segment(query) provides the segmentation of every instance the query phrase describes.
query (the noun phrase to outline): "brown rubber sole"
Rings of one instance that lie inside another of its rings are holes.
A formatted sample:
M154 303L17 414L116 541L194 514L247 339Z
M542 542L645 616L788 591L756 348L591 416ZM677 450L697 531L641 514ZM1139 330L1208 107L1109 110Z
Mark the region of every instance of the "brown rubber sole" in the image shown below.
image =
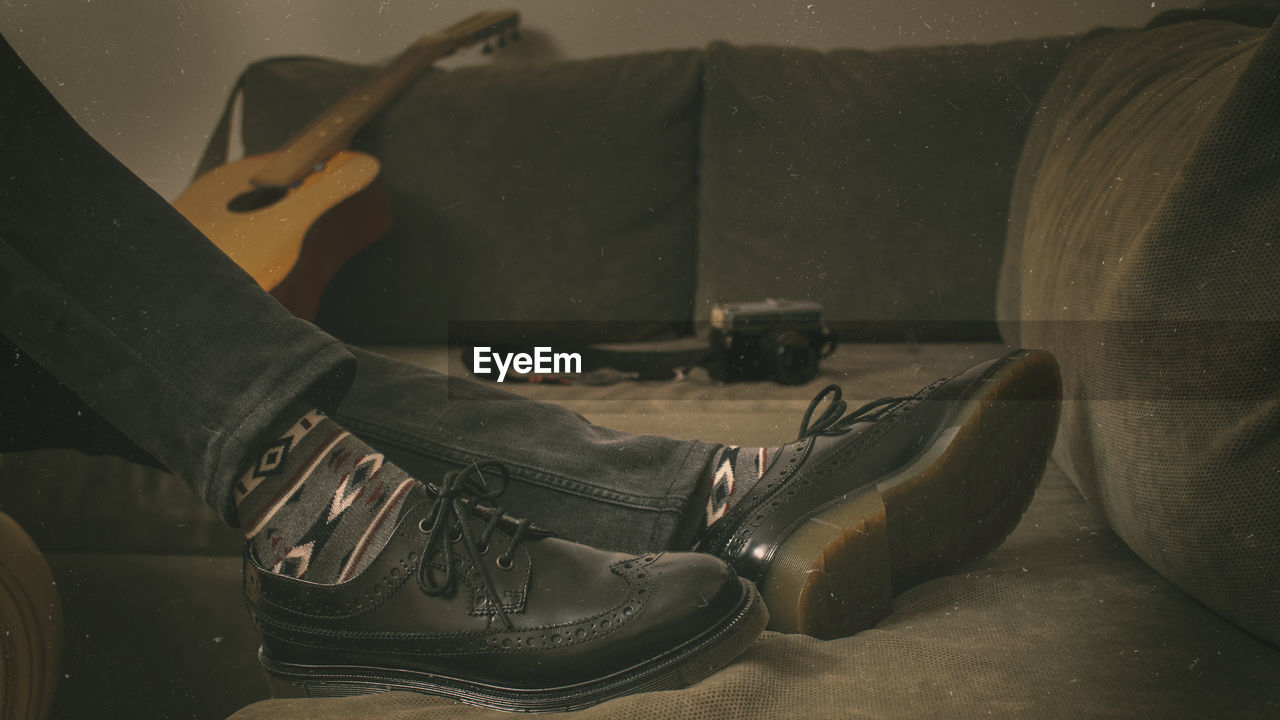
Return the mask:
M1022 351L992 373L921 454L893 474L855 490L813 514L781 543L760 586L771 616L769 629L828 638L843 637L876 624L891 612L893 595L990 553L1013 531L1030 502L1054 444L1061 396L1061 379L1055 358L1045 351Z

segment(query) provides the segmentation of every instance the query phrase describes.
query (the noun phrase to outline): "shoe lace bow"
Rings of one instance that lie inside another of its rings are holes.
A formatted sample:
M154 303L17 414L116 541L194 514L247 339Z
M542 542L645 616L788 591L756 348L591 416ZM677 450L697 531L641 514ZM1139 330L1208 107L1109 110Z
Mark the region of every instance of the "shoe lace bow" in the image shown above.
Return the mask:
M914 396L884 397L864 404L851 412L846 413L848 406L842 399L842 391L840 386L833 384L827 386L814 397L802 418L797 441L813 436L824 435L837 435L847 432L857 423L877 421L890 414ZM815 419L814 414L828 396L831 396L829 403Z
M499 569L508 570L514 567L515 553L530 526L528 519L514 519L504 513L502 506L476 507L481 503L494 503L505 491L510 481L509 469L495 461L474 463L461 470L447 473L438 485L428 483L428 489L436 495L427 515L419 523L419 530L428 536L419 576L423 591L430 596L442 595L453 588L456 578L454 545L460 543L473 565L488 603L508 631L514 626L507 616L482 557L489 552L490 539L499 526L504 524L513 528L507 549L495 560ZM473 516L488 517L488 522L477 538L469 521ZM427 560L438 557L443 568L442 572ZM491 486L486 471L498 479Z

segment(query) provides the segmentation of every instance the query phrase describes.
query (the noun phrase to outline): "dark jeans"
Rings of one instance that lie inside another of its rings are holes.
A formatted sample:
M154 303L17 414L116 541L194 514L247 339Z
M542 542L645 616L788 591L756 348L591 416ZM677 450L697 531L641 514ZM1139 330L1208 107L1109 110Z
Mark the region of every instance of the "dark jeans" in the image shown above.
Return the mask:
M283 409L298 398L314 403L422 480L480 458L507 463L516 481L503 500L511 511L574 540L611 548L656 549L671 546L715 445L611 432L561 408L512 397L493 388L452 381L451 397L444 377L350 348L285 310L180 215L77 126L5 42L0 42L0 285L0 331L4 360L0 368L0 450L69 447L157 464L172 471L230 523L236 523L230 489Z

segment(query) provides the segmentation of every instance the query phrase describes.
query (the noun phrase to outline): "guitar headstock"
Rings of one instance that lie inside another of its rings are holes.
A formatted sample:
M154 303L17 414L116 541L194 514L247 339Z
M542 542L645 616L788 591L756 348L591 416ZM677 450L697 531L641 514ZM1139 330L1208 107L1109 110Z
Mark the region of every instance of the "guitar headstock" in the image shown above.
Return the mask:
M493 48L491 40L496 37L498 47L505 47L508 43L519 39L518 28L520 17L519 12L514 10L495 10L479 12L448 28L430 39L447 43L446 55L459 49L483 42L485 53L491 52Z

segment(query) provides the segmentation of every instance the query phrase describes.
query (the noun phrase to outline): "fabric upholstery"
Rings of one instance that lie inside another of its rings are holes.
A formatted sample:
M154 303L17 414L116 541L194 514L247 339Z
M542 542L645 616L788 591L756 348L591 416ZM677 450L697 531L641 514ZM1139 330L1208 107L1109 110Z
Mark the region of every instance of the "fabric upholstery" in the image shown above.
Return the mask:
M697 314L706 320L711 303L773 297L819 300L847 339L913 333L920 337L955 339L995 333L993 309L1010 191L1020 150L1040 97L1052 79L1070 43L1064 38L991 45L868 51L711 45L707 57L702 135Z
M1280 252L1280 33L1209 20L1105 36L1075 52L1044 101L1020 167L1000 288L1000 313L1009 343L1053 349L1062 363L1067 398L1055 458L1131 547L1176 585L1243 628L1280 644L1280 431Z
M448 320L634 321L619 329L598 330L597 339L636 340L687 329L693 292L697 135L702 59L700 51L673 51L551 64L472 67L422 77L357 135L353 147L378 157L394 209L392 231L349 263L329 286L317 322L344 340L360 343L441 343L447 340ZM331 101L369 73L368 68L319 60L281 59L252 65L244 79L243 137L248 154L276 149Z

